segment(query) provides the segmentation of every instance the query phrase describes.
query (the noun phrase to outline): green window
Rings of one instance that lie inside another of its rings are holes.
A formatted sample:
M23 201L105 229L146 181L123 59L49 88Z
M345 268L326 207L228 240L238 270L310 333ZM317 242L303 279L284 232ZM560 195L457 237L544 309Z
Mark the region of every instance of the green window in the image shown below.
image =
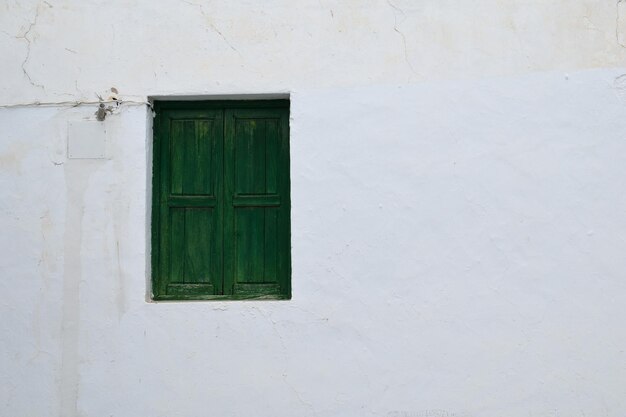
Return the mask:
M288 126L289 102L285 100L259 101L183 102L164 101L155 103L153 179L152 248L152 292L154 300L243 299L287 299L291 297L290 227L289 135Z

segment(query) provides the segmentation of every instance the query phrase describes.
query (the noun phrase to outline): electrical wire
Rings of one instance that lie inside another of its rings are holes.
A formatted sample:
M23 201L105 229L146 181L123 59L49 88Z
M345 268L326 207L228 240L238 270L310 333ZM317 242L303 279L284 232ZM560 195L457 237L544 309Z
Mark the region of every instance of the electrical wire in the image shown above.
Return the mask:
M97 101L72 101L50 102L41 102L37 101L29 103L0 104L0 109L22 108L35 107L77 107L83 105L117 104L117 106L124 105L146 105L152 109L153 108L152 103L147 101L125 100L99 100Z

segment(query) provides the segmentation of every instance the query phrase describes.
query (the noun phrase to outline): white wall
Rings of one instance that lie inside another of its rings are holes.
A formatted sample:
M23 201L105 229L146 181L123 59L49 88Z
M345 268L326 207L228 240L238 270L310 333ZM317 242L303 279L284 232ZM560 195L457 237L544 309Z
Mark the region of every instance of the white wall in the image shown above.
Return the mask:
M67 159L67 122L94 118L94 105L0 108L0 318L0 415L10 417L382 416L389 417L622 417L626 412L626 191L626 67L625 6L613 1L393 1L291 2L79 1L0 2L0 104L91 100L115 86L123 99L145 100L147 96L291 92L291 140L293 297L292 301L147 303L151 114L144 105L125 105L107 119L107 160Z

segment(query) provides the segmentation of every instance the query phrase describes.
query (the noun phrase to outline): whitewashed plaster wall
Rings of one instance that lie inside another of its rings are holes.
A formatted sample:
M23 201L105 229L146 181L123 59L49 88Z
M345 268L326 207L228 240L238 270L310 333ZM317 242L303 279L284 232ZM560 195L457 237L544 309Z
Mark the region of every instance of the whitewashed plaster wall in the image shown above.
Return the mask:
M0 417L384 416L389 417L623 417L626 413L626 79L626 4L614 1L400 1L11 1L0 1L0 106L44 102L93 100L115 86L121 98L142 101L150 96L291 93L291 127L293 299L285 302L147 303L151 114L147 106L126 104L106 119L108 158L99 160L67 159L67 122L94 118L94 105L0 107Z

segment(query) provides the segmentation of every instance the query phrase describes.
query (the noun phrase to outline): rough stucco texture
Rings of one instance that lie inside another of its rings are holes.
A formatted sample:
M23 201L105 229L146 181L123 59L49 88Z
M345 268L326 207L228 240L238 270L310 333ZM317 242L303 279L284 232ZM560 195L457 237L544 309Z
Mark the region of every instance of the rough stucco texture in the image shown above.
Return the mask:
M2 0L0 4L0 94L5 102L54 101L78 97L90 99L114 86L125 95L275 92L301 88L379 83L401 83L432 79L518 74L530 71L559 70L621 66L626 63L625 14L622 2L610 0L482 0L467 2L452 0L310 0L232 1L170 0L48 0Z
M576 73L567 78L557 74L484 81L305 91L292 95L293 301L146 304L147 151L146 110L132 106L107 119L109 160L68 160L63 157L66 121L92 115L90 108L5 110L0 113L0 123L7 127L2 142L2 272L2 414L9 416L205 416L307 416L417 415L434 409L466 416L622 415L626 407L623 321L626 303L624 241L626 111L612 85L615 71Z
M626 412L626 192L626 69L617 68L624 61L622 5L611 1L433 1L293 2L55 1L0 3L0 104L89 99L115 85L123 96L141 100L152 94L291 93L291 147L293 300L281 302L146 303L148 286L151 112L144 106L125 105L106 119L106 159L67 159L67 122L94 119L95 106L0 108L0 318L0 415L10 417L293 417L623 417Z

